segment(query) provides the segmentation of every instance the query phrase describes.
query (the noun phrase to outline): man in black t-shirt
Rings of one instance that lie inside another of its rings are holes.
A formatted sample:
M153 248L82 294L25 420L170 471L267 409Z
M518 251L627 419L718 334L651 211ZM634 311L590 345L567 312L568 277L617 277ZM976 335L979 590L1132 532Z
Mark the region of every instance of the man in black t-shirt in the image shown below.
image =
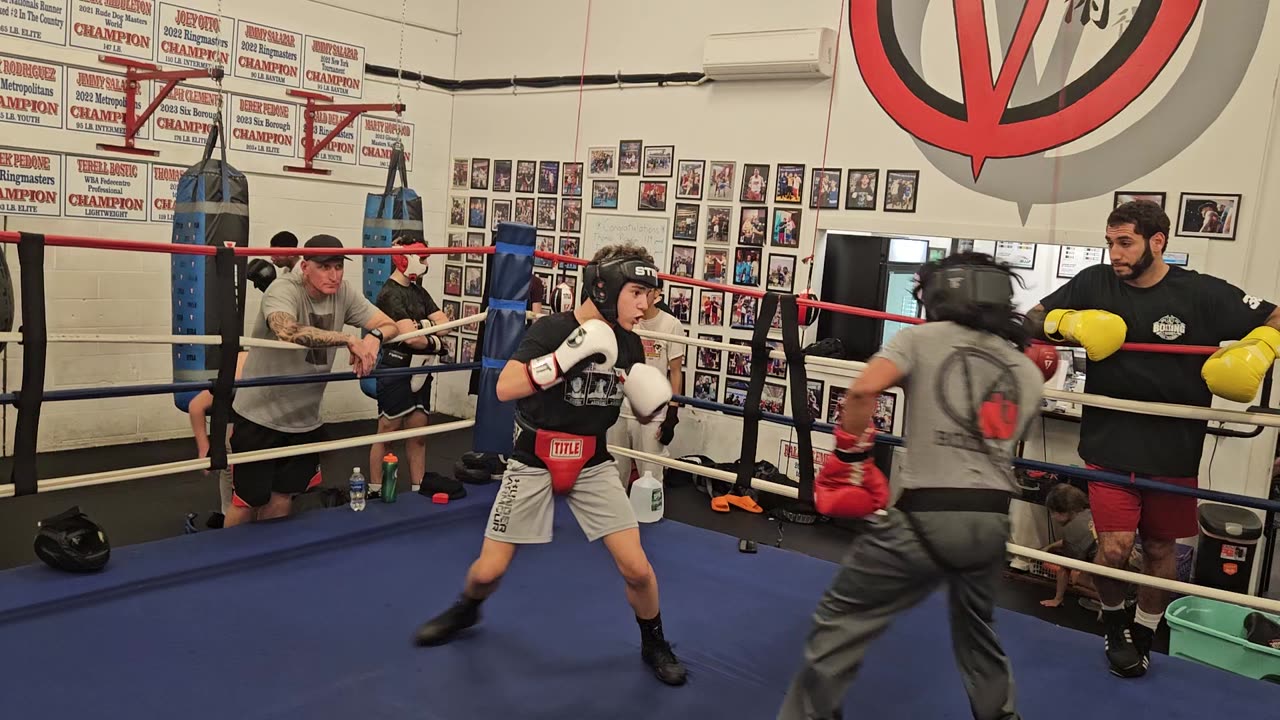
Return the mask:
M415 639L419 645L441 645L478 621L480 604L495 590L520 545L551 542L553 522L553 495L564 495L589 542L601 538L620 571L642 635L642 657L662 682L676 686L685 683L686 672L663 635L656 578L642 547L636 518L606 444L606 432L618 419L624 396L638 418L654 419L671 398L671 385L663 373L645 364L643 345L632 329L645 314L649 290L657 285L658 271L648 253L635 245L604 246L584 270L583 300L573 312L556 313L538 320L530 327L496 383L498 401L516 401L519 432L489 519L481 552L469 570L463 594L454 605L418 629Z
M1248 294L1219 278L1167 265L1163 259L1171 223L1159 204L1136 200L1117 207L1107 219L1106 239L1112 264L1088 267L1046 298L1027 315L1038 336L1082 344L1088 355L1085 392L1117 398L1208 407L1214 395L1238 402L1252 402L1280 347L1280 316L1274 304ZM1207 422L1085 406L1081 421L1079 455L1092 467L1150 478L1195 489ZM1189 496L1090 482L1090 504L1099 538L1098 564L1125 569L1137 532L1142 535L1144 574L1176 580L1176 540L1197 535L1197 500ZM1170 598L1164 591L1142 586L1132 625L1124 605L1124 584L1098 576L1096 583L1104 608L1105 646L1112 673L1124 678L1146 674L1152 638ZM1117 351L1124 342L1211 346L1242 338L1206 359L1198 355Z
M408 333L449 321L420 283L427 271L427 255L392 255L395 269L379 291L375 305L395 321L401 333ZM430 373L404 377L376 377L376 395L378 407L378 433L382 434L408 428L419 428L428 425L432 379ZM378 369L422 366L429 357L438 356L446 350L442 338L437 334L416 337L384 347L380 355ZM416 492L425 474L425 435L404 440L412 488ZM382 461L388 449L386 442L375 442L370 449L370 490L380 489L382 482ZM424 245L420 239L397 239L392 243L396 246ZM447 489L457 499L466 493L459 484Z

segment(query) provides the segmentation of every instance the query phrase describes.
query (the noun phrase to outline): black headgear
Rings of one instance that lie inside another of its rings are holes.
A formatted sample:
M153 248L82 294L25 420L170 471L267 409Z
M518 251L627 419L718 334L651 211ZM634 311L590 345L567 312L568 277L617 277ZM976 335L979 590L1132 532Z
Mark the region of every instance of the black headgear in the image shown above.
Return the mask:
M955 265L936 269L924 277L922 299L929 316L935 318L948 316L950 311L964 308L1011 307L1013 303L1013 283L1011 275L1003 268L981 265Z
M612 323L617 321L617 300L624 286L630 281L655 289L660 287L658 269L650 262L634 258L617 258L598 263L592 262L585 266L583 277L584 281L583 297L591 300L607 321Z
M34 551L39 558L52 567L63 571L85 573L101 570L107 563L110 555L110 546L105 532L80 511L77 505L59 514L38 523L39 530L34 542Z

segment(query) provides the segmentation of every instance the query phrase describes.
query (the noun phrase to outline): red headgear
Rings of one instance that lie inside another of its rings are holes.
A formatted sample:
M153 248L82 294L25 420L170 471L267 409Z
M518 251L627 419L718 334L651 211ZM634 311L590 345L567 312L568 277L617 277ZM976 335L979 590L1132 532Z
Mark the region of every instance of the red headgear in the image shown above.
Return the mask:
M411 282L427 274L426 255L404 254L397 254L391 256L395 268L405 275ZM399 247L428 249L424 243L418 242L396 246Z

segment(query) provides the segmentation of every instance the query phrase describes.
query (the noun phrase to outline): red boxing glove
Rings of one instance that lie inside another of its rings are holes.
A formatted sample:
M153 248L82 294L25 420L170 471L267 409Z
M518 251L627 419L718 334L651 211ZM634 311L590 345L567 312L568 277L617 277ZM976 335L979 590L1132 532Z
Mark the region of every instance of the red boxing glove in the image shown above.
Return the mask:
M1058 354L1055 346L1044 344L1031 344L1025 351L1026 356L1040 369L1046 382L1051 381L1056 374L1058 366Z
M890 495L887 479L874 462L872 451L874 445L875 429L869 429L860 437L856 437L837 427L835 431L836 450L829 455L815 481L814 488L815 507L822 515L838 518L861 518L887 507Z

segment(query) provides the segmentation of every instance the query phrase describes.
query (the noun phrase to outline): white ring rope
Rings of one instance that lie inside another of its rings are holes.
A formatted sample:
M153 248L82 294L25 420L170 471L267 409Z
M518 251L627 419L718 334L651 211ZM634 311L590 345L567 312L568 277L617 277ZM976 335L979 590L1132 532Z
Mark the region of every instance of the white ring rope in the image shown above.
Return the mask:
M228 465L296 456L316 452L324 452L368 445L378 442L387 442L469 428L474 426L475 420L463 420L454 422L390 432L294 446L284 448L228 454ZM38 481L38 492L44 492L107 484L124 481L169 475L210 468L211 462L207 457L189 460L49 479ZM12 497L14 493L14 484L0 485L0 498Z
M1121 581L1158 588L1164 591L1197 596L1275 613L1280 613L1280 601L1191 584L1108 567L1010 543L1006 547L1010 554L1046 562ZM609 445L610 452L711 478L736 484L737 478L733 473L684 462L661 456ZM798 498L798 488L753 478L750 485L755 488L793 499Z
M221 345L222 337L215 335L153 335L86 333L50 333L47 337L47 342L84 343L111 343L164 344ZM386 344L393 344L414 338L448 331L455 328L483 321L487 316L487 311L467 317L399 335ZM240 337L238 341L241 346L293 350L309 350L304 346L284 341L244 337ZM0 333L0 342L23 342L23 333L16 332Z
M1061 391L1045 388L1043 397L1138 414L1280 428L1280 414L1273 414L1165 403L1136 401L1091 394ZM637 334L643 337L667 340L671 342L741 353L751 353L750 345L733 345L669 334L637 330ZM856 371L861 371L866 367L866 363L805 355L806 364ZM775 350L768 353L771 358L786 359L784 352Z

